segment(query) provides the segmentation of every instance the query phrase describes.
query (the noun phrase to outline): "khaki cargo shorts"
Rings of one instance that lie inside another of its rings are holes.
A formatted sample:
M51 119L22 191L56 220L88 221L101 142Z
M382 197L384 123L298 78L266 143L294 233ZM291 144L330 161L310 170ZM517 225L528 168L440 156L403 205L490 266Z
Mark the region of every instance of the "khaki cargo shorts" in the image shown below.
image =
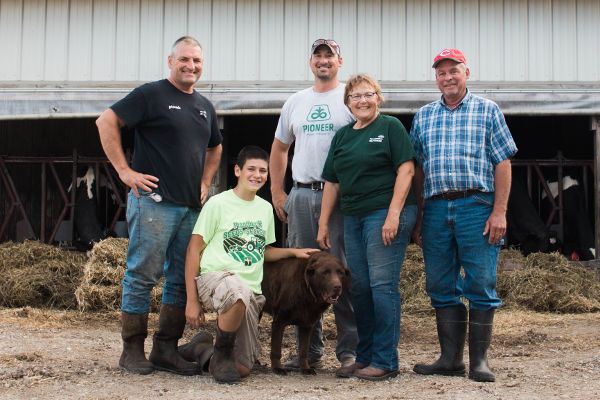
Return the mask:
M197 290L200 302L209 310L222 314L227 312L239 299L246 305L246 312L236 336L234 351L235 359L247 368L252 369L261 352L261 346L259 341L258 322L259 315L266 301L264 296L256 294L234 273L227 270L213 272L207 272L195 278Z

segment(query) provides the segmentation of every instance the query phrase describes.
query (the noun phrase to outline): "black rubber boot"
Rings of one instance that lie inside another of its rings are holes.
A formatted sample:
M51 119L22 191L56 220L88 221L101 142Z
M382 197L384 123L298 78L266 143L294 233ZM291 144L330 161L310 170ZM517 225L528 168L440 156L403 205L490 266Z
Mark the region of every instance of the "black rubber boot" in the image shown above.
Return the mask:
M495 382L495 375L489 368L488 364L487 353L491 340L494 313L495 309L485 310L469 309L469 361L470 365L469 372L469 378L475 381L482 382Z
M118 364L119 369L125 370L130 372L144 375L152 373L154 370L152 363L146 359L144 351L144 341L147 335L147 331L148 313L140 314L132 314L122 311L122 328L123 350Z
M178 350L179 354L186 360L192 362L196 362L200 371L198 372L208 372L208 365L211 357L214 351L212 335L208 332L199 332L191 341L184 345L179 345Z
M198 373L198 366L196 363L187 361L181 356L177 350L177 342L182 336L186 321L185 318L185 309L176 307L171 305L163 304L161 308L159 319L159 330L154 334L153 341L153 347L149 357L155 369L182 375L194 375Z
M413 369L415 373L426 375L465 376L465 365L463 361L463 357L467 327L467 311L464 305L460 304L455 306L445 307L436 309L437 330L441 351L441 355L437 361L432 364L416 364Z
M214 353L210 359L209 370L212 375L217 382L230 384L239 382L241 378L236 368L233 352L237 331L233 332L225 332L220 329L217 322L216 339L214 349Z

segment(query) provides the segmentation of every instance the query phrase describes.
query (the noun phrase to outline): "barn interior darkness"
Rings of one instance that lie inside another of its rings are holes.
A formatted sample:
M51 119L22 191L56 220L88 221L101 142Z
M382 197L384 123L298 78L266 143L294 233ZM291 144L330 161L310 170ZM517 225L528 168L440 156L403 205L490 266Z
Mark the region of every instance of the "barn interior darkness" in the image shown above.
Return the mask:
M72 157L75 148L79 157L104 157L93 118L65 119L0 121L0 156L13 162L7 162L6 167L13 181L36 235L40 232L41 166L37 164L14 162L14 157ZM515 160L554 160L559 153L567 160L594 160L594 135L590 128L590 119L586 116L507 116L506 120L519 149ZM224 148L227 166L226 189L236 185L233 170L236 155L243 146L251 144L258 145L269 152L278 120L276 115L259 116L228 116L224 118ZM50 231L62 208L62 204L53 180L48 172L47 186L48 194L46 230ZM4 182L0 180L0 224L4 221L11 204ZM56 165L56 170L65 190L70 182L71 166L65 163ZM16 239L16 222L21 219L20 214L15 210L4 236L0 240ZM587 217L593 227L593 174L587 174L589 212ZM581 167L566 167L563 173L581 181L583 178ZM547 180L556 180L557 168L543 167L542 171ZM123 134L123 143L126 148L133 148L133 134L127 131ZM525 167L513 167L514 179L525 179ZM412 115L397 115L406 128L410 129ZM270 201L269 182L258 194ZM535 181L533 194L537 197L541 196L540 183ZM113 216L102 215L100 222L107 225ZM286 186L290 188L291 178L288 170L286 177ZM85 173L85 165L78 167L78 176ZM539 197L532 202L539 212ZM281 237L281 224L277 224L277 235Z

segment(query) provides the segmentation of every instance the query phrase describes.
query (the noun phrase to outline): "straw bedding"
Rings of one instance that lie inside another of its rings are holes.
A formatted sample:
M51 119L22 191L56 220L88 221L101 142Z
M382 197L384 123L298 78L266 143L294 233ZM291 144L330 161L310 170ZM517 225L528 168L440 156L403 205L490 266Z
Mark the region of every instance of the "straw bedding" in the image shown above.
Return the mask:
M122 289L121 283L126 269L127 239L109 238L96 244L91 251L90 257L83 267L83 277L80 284L75 291L78 307L81 311L120 310ZM153 289L151 293L151 311L157 311L160 307L160 301L162 294L162 279Z
M126 266L127 239L110 238L96 244L87 257L84 253L67 251L35 241L20 243L9 242L0 244L0 271L3 275L0 285L0 307L28 307L76 309L83 311L114 311L120 308L122 288L121 283ZM517 250L502 250L499 259L497 290L505 308L526 309L545 312L576 313L600 311L600 281L596 273L573 263L557 253L534 253L525 258ZM404 313L430 312L431 308L425 289L425 275L422 251L415 245L408 245L399 285ZM158 310L162 293L162 281L151 292L151 311Z
M76 308L74 289L80 283L82 267L86 259L85 254L68 251L36 241L26 241L22 243L7 242L0 244L0 272L3 276L0 280L0 305L7 307L20 307L24 306L65 308Z

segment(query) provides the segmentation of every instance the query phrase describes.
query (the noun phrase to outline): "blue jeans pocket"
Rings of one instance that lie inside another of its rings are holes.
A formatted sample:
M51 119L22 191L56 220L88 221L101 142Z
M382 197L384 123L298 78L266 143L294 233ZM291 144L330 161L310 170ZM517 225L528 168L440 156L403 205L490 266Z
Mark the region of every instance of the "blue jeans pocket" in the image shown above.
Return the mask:
M478 192L480 193L476 193L472 196L474 200L484 205L488 206L493 207L494 203L494 193L492 192Z

